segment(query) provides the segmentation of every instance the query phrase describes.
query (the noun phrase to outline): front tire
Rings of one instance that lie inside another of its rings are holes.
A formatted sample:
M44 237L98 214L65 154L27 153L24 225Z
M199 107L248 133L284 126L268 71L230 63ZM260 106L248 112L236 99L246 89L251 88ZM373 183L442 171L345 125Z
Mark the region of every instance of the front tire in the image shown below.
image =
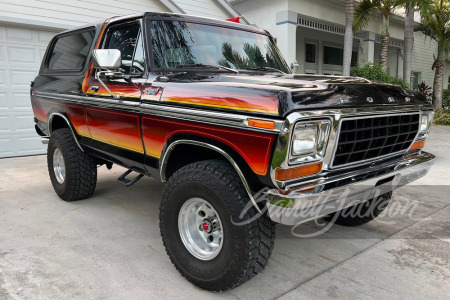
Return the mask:
M243 219L238 218L250 200L236 172L227 162L216 160L209 160L193 163L180 169L169 179L164 190L160 210L160 228L163 242L170 259L182 276L200 288L213 291L224 291L239 286L263 270L271 254L274 245L275 235L275 224L264 214L253 220L249 220L257 214L256 210L253 206L245 212ZM234 225L232 221L236 222L249 219L248 224Z
M97 179L97 166L94 158L81 150L76 143L69 128L56 129L52 134L48 145L47 156L48 169L53 188L58 196L65 201L72 201L85 199L91 196L95 190Z

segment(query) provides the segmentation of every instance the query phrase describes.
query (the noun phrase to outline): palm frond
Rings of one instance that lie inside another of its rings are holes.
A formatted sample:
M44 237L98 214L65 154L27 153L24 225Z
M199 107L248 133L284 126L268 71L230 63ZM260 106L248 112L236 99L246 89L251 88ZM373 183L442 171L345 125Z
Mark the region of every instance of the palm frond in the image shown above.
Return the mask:
M355 10L353 27L356 32L360 31L363 28L367 25L370 20L370 18L378 11L376 10L380 10L381 6L380 0L362 0L357 6Z

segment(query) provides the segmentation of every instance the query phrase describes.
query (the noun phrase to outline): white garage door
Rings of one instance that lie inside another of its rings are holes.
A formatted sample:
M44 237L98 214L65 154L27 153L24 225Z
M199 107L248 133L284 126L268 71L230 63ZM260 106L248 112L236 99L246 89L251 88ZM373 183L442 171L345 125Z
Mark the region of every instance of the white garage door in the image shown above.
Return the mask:
M57 32L43 31L17 27L0 25L0 157L7 157L40 154L46 153L46 146L42 145L39 138L34 129L33 114L29 97L30 83L38 73L41 61L49 41Z

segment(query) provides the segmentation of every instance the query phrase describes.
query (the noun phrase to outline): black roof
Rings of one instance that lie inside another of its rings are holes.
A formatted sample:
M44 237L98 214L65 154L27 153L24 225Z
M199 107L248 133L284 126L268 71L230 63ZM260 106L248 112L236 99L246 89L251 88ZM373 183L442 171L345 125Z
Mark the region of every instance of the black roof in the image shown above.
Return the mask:
M181 14L162 12L142 12L133 14L121 16L115 16L105 20L91 23L75 28L67 30L57 35L59 35L77 30L94 26L100 29L105 22L105 21L109 21L109 24L129 19L136 19L144 17L157 20L173 20L206 24L215 25L232 28L270 35L267 31L253 26L238 23L229 21L212 18L195 16L191 15Z

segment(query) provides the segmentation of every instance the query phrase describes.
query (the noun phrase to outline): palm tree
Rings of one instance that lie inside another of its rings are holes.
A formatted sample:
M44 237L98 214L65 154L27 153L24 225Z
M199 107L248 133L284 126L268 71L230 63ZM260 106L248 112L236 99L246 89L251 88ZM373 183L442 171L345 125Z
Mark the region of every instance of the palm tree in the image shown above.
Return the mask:
M390 18L396 9L403 7L409 1L405 0L362 0L358 5L355 11L354 23L354 27L356 30L360 30L370 21L371 17L377 15L381 15L383 19L381 38L380 65L385 72L387 70L388 54L388 49L390 38L389 30L389 26Z
M343 76L350 76L350 70L352 54L353 42L353 29L354 7L354 0L346 0L345 13L346 20L346 24L344 40L344 44L343 65Z
M404 42L403 65L403 77L404 81L411 85L411 61L413 48L414 38L414 19L415 5L411 1L406 7L405 21L404 38Z
M434 0L427 10L422 13L422 19L420 29L423 33L438 43L438 54L432 68L435 70L435 74L433 88L433 103L436 109L442 109L443 77L446 55L450 50L450 7L449 0Z

